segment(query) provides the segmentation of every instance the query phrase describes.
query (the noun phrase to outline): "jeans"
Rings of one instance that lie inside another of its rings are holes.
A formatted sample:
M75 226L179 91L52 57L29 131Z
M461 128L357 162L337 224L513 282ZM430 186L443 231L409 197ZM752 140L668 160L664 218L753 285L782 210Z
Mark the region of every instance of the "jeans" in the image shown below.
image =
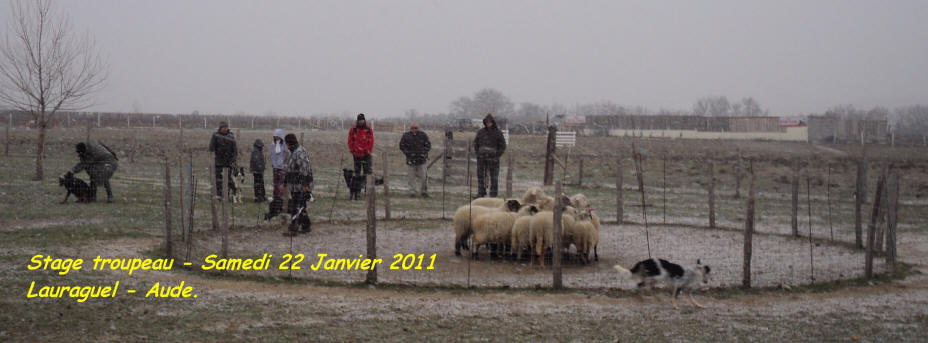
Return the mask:
M266 198L263 172L261 173L253 173L254 179L254 189L255 201L262 202L267 200Z

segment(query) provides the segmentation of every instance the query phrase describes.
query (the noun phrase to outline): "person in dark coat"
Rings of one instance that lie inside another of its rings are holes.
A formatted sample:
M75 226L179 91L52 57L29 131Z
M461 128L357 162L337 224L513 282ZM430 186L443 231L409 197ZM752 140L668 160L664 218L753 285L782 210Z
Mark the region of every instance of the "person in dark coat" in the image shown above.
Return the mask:
M488 113L483 120L484 127L477 132L474 142L474 148L477 158L477 175L478 181L477 198L487 196L486 183L486 177L488 173L490 178L489 197L497 197L498 189L499 159L506 150L506 143L502 131L498 128L492 115Z
M353 193L360 190L367 175L372 174L372 159L371 154L374 144L374 134L372 128L366 124L365 115L362 113L357 116L356 124L350 129L347 144L354 160L354 175L352 185Z
M220 122L218 130L212 135L209 147L209 151L214 153L214 157L216 180L217 197L221 198L222 194L222 186L221 181L223 177L223 171L225 167L230 169L230 179L228 182L230 189L234 186L232 182L231 177L234 173L232 169L236 167L238 151L235 138L230 131L226 122Z
M429 197L427 190L427 175L426 164L431 146L429 139L426 133L419 130L419 125L415 122L410 125L410 130L403 135L399 144L400 150L405 154L408 171L408 183L410 196L414 197L418 189L423 197Z
M113 197L109 179L111 178L118 166L116 154L100 142L96 141L97 142L79 143L75 145L76 151L80 160L70 171L75 174L81 171L86 171L90 178L90 194L89 201L96 201L97 186L102 184L106 190L108 203L113 202Z
M263 150L263 143L260 139L256 139L253 145L251 156L249 172L253 174L254 180L254 186L255 202L263 202L267 201L265 193L265 187L263 178L266 165L266 161Z

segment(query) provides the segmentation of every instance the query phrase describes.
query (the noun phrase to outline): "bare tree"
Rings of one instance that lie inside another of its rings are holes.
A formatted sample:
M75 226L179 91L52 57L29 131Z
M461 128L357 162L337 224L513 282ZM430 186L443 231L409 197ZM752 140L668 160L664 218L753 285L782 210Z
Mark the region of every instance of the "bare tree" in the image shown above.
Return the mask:
M496 117L512 117L515 113L515 108L513 103L508 97L498 90L487 88L476 92L472 98L466 96L457 99L450 104L450 113L454 116L460 118L481 118L488 113L492 113Z
M696 104L694 104L693 111L693 115L706 116L727 116L731 114L731 106L726 96L707 96L698 100Z
M39 135L36 153L36 180L43 180L43 163L47 128L54 115L59 111L76 111L92 106L91 95L102 87L106 78L106 63L100 56L92 39L87 35L80 37L74 35L72 26L66 17L60 15L55 9L52 1L12 1L9 25L3 42L0 46L0 100L16 109L31 114L39 129Z

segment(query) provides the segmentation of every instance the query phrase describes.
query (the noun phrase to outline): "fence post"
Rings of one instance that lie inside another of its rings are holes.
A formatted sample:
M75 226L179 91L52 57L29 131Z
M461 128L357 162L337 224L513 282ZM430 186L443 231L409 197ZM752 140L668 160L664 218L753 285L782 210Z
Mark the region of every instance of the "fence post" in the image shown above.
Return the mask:
M557 130L556 126L552 125L548 127L548 133L546 147L544 177L543 179L544 185L551 185L553 181L554 163L554 155L556 151L556 134Z
M622 166L623 154L621 150L617 153L616 180L616 220L618 224L622 224L624 221L624 212L623 189L622 187L623 183L623 170Z
M811 176L810 173L807 177L807 197L808 217L810 253L810 280L813 285L815 280L814 273L814 251L813 253L814 245L813 239L812 216L811 191Z
M90 142L92 126L91 124L88 124L86 128L85 138L84 142L88 143L89 144Z
M383 153L383 180L384 198L385 220L390 220L391 218L390 193L389 195L389 163L388 154L385 150ZM370 189L375 190L375 187Z
M792 234L795 238L799 236L798 225L798 205L799 183L799 171L800 167L798 158L794 158L792 165L792 172L791 195L791 216L790 214Z
M666 225L666 194L667 190L666 177L666 168L667 156L665 151L662 157L663 162L662 165L662 180L663 178L662 185L662 223Z
M228 244L229 222L229 189L228 184L231 179L230 168L222 168L222 172L223 176L221 185L222 191L222 212L221 235L221 258L228 258Z
M873 255L875 248L875 240L876 226L880 215L882 194L885 183L885 176L881 175L878 180L876 187L871 215L871 220L868 228L867 245L866 255L865 274L866 278L872 278L873 274Z
M211 229L218 232L219 226L218 222L217 205L217 196L220 194L217 185L215 165L210 161L209 168L209 176L210 184L209 189L211 190L209 194L211 210Z
M507 155L507 162L506 185L506 197L507 199L512 197L513 170L513 153L510 151Z
M187 237L185 228L187 227L185 219L185 181L183 161L183 154L182 152L178 154L178 166L179 182L179 200L180 210L179 214L180 224L180 232L182 236L181 241L187 243Z
M376 197L375 184L373 175L367 175L367 189L372 190L367 193L367 224L366 228L367 252L368 257L367 258L372 260L376 259L376 212L375 201ZM377 284L377 271L376 266L372 266L367 272L366 281L369 284Z
M861 157L858 161L857 172L857 178L855 196L855 245L859 248L863 248L862 235L862 208L866 194L867 164L867 152L865 146L862 151Z
M164 206L165 228L165 254L168 258L173 257L172 238L172 228L171 201L172 193L171 188L170 163L166 153L164 159Z
M562 288L562 277L561 254L561 242L562 224L563 210L565 205L562 201L562 183L559 179L555 186L555 204L553 216L553 228L552 257L553 283L553 288L558 289ZM540 258L544 258L542 255Z
M735 164L736 189L734 197L736 198L740 198L740 188L742 176L742 169L743 169L741 156L740 149L738 149Z
M633 156L634 158L639 190L641 197L641 206L643 219L645 226L647 249L649 258L651 258L650 242L649 237L649 229L646 208L646 198L644 186L643 167L643 159L641 153L633 142Z
M442 219L445 219L445 201L446 193L445 188L448 175L449 172L448 167L448 160L450 156L452 140L452 131L446 131L445 134L444 146L444 150L442 158Z
M830 236L831 241L834 241L834 235L832 221L832 211L830 199L831 170L831 165L829 162L827 166L826 193L826 199L828 215L828 221Z
M746 208L744 240L743 276L742 288L751 288L751 270L752 248L752 241L754 229L755 205L755 191L754 186L755 182L755 178L753 170L753 161L749 160L749 167L750 180L748 193L748 197L746 201Z
M887 207L888 211L887 218L887 224L886 251L887 261L893 270L895 270L897 257L896 242L896 227L898 219L898 207L900 183L900 178L898 170L892 169L890 172L887 190L889 194Z
M708 188L708 194L709 216L709 228L716 228L715 205L715 194L714 190L715 186L714 169L714 163L710 160L708 164L708 174L709 179Z

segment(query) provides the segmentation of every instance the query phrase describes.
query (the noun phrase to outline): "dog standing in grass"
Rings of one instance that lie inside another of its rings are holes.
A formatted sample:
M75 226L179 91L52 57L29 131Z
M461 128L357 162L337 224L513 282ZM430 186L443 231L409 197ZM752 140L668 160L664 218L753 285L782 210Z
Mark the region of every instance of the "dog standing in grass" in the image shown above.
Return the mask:
M672 288L672 304L675 309L679 309L676 303L677 296L687 288L696 285L700 282L704 284L708 283L708 275L712 269L709 266L703 265L697 259L697 265L692 267L685 267L668 261L663 259L652 258L640 261L629 270L619 265L615 265L614 269L620 273L620 277L624 278L629 277L634 277L639 279L638 287L645 287L652 288L654 284L659 282ZM689 298L693 305L700 308L706 307L696 302L690 293Z

